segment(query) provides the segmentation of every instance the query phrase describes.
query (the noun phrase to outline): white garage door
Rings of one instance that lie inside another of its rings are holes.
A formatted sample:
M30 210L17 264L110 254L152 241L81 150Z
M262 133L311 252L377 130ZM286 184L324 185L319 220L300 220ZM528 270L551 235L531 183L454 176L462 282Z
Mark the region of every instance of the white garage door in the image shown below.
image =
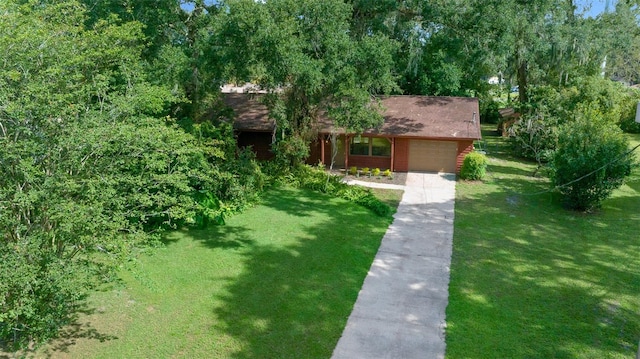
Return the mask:
M456 168L457 146L457 142L442 141L411 140L409 148L409 171L419 171L442 172L455 173Z

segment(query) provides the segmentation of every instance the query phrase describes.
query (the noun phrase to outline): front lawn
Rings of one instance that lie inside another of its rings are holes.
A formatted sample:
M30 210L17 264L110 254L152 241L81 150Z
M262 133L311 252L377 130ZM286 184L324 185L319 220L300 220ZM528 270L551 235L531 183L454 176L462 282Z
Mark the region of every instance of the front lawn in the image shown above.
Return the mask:
M391 218L381 218L364 208L342 200L303 190L283 188L269 191L262 204L228 220L226 225L202 230L187 230L170 233L166 237L166 245L140 257L135 264L122 271L122 282L113 288L97 293L89 299L90 314L82 316L78 326L69 328L66 337L46 348L43 353L58 358L329 358L342 332L362 284ZM398 205L402 191L377 191L387 203Z
M630 358L635 356L640 335L640 168L636 167L628 182L596 213L586 214L568 211L562 208L556 194L542 192L550 187L547 179L530 177L536 166L508 156L503 139L491 134L493 127L484 127L489 159L488 178L484 183L458 182L457 189L454 246L451 270L450 301L447 311L447 358ZM640 136L629 136L636 145L640 140Z

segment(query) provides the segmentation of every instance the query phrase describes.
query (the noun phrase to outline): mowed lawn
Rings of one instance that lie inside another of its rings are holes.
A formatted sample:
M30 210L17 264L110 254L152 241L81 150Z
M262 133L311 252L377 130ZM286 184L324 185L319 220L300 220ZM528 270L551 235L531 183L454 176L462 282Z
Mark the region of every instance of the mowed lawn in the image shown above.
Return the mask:
M342 200L303 190L282 188L269 191L261 204L229 219L226 225L202 230L186 230L168 233L164 246L150 250L122 271L122 282L90 297L87 315L82 315L77 326L68 328L66 336L40 352L55 358L329 358L336 344L357 297L360 288L391 219L378 217L367 209ZM399 202L402 191L377 191L381 198L396 207Z
M640 336L640 168L635 167L627 183L595 213L585 214L562 209L558 196L550 193L536 194L551 187L547 179L530 177L536 166L510 157L504 141L486 127L484 136L490 161L487 180L482 183L459 182L457 186L455 229L450 288L450 302L447 311L447 358L634 358ZM630 136L634 145L640 144L640 135Z

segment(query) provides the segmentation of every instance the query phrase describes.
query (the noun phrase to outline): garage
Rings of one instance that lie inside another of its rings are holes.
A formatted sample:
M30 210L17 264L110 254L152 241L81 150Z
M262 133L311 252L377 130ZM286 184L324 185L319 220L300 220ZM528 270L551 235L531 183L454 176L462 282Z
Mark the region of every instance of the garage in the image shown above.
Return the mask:
M409 171L416 171L443 172L456 173L457 149L457 142L449 141L411 140L409 146Z

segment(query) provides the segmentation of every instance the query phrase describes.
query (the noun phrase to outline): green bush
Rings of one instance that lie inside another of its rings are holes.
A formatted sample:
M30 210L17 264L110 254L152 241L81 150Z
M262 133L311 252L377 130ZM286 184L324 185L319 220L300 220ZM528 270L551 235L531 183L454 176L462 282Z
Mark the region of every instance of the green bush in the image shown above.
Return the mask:
M303 163L305 158L309 157L309 143L299 136L290 136L279 141L273 146L273 150L276 156L276 160L280 162L281 164L293 167Z
M391 212L391 208L386 204L378 199L369 189L362 187L349 185L343 182L340 176L330 174L321 167L312 167L307 165L303 165L296 168L294 175L295 179L289 183L299 188L304 188L340 197L363 206L369 209L379 216L388 216Z
M499 109L505 105L501 102L497 101L490 96L485 96L480 99L480 117L483 123L496 124L501 120Z
M462 179L469 180L479 180L483 179L486 173L487 161L486 156L480 153L476 152L471 152L465 156L460 175Z
M602 201L611 195L612 191L622 185L624 178L629 175L634 161L631 155L625 155L629 149L628 142L616 125L604 119L598 111L587 111L576 120L563 126L559 132L558 145L553 161L552 181L562 194L565 205L572 209L587 211L599 207Z
M378 168L374 168L376 169L373 169L372 174L374 176L379 176L381 172L382 171Z
M390 169L387 169L383 172L383 176L390 177L392 176L392 173Z
M356 175L358 171L356 166L351 166L349 170L349 174L354 175Z

